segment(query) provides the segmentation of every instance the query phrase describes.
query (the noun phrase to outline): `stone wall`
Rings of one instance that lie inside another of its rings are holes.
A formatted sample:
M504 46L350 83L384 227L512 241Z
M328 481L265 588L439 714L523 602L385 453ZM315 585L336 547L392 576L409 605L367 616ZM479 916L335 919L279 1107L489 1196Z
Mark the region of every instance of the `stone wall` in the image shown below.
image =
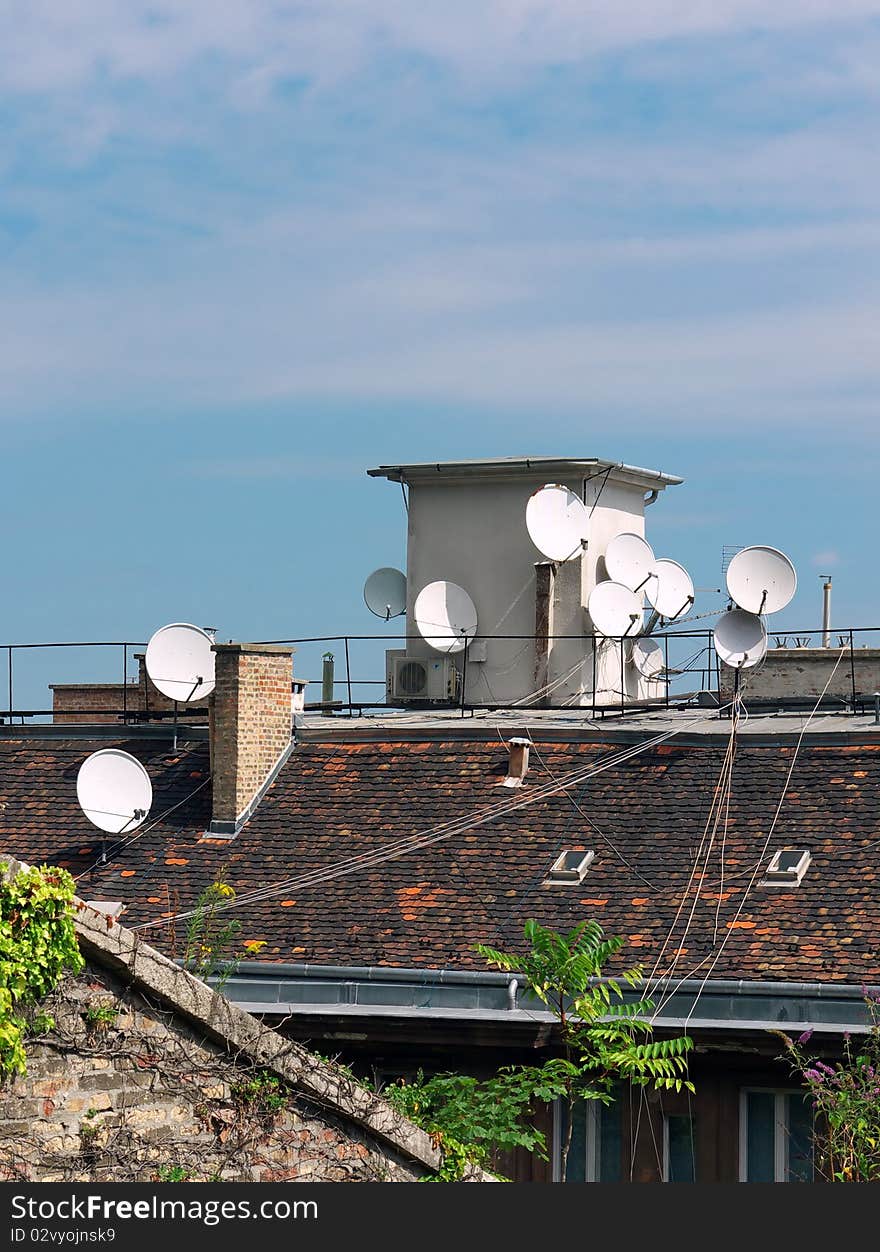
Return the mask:
M427 1171L321 1104L304 1097L296 1088L268 1078L266 1070L221 1051L192 1028L107 972L94 968L66 985L40 1008L54 1017L55 1027L28 1047L28 1074L5 1087L0 1095L0 1180L63 1181L298 1181L404 1181L417 1179Z
M852 698L853 678L857 697L871 699L875 691L880 690L880 649L855 647L851 656L848 648L832 647L774 648L771 635L771 643L765 659L759 667L743 673L743 687L747 699L758 700L818 698L827 687L826 698L849 702ZM734 671L722 665L722 699L729 699L732 693Z
M0 1086L0 1180L57 1180L146 1181L182 1175L181 1180L412 1180L436 1173L443 1161L432 1139L334 1061L312 1055L300 1044L265 1025L150 946L141 936L77 899L75 921L78 943L87 963L87 974L68 981L39 1009L55 1018L29 1045L29 1074ZM13 877L23 865L0 851L0 872ZM490 1181L490 1177L474 1169L466 1180Z

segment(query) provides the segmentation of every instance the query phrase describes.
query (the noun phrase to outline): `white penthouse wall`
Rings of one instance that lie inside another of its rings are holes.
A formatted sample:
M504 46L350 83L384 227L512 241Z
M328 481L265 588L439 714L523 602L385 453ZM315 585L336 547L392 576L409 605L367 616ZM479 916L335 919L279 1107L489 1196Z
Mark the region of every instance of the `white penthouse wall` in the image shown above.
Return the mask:
M592 703L594 650L590 637L592 629L585 607L595 582L605 579L604 552L610 539L622 531L645 534L645 496L681 480L655 472L601 462L547 460L487 464L465 463L436 466L383 467L372 475L403 479L408 488L407 602L407 655L436 658L436 654L418 635L413 616L414 601L424 586L436 580L450 580L469 592L478 612L478 635L468 654L465 698L472 703L538 702L537 688L548 686L547 704ZM541 582L535 567L548 564L528 535L525 519L528 496L547 482L561 483L583 499L591 513L590 541L585 554L552 568L546 617L552 638L545 657L536 635L536 596ZM619 646L607 642L596 649L597 699L605 704L620 701L621 665ZM626 665L628 696L642 695Z

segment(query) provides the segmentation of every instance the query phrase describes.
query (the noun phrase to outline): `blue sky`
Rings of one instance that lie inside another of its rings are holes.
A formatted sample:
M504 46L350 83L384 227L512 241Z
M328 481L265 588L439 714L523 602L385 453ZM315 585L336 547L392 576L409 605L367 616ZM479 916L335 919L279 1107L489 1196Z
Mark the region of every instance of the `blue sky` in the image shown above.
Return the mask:
M271 637L374 628L359 599L363 577L374 565L403 562L404 527L398 490L362 474L379 461L525 454L600 455L660 468L687 478L649 514L656 549L689 565L699 585L717 585L722 543L772 542L796 558L802 589L784 625L807 626L819 619L819 572L834 572L836 621L880 622L873 561L878 482L880 0L664 0L448 0L418 4L388 0L174 0L0 0L0 412L2 416L3 640L145 637L167 619L217 624L223 637ZM98 662L54 657L51 672L26 671L33 698L52 677L100 677Z

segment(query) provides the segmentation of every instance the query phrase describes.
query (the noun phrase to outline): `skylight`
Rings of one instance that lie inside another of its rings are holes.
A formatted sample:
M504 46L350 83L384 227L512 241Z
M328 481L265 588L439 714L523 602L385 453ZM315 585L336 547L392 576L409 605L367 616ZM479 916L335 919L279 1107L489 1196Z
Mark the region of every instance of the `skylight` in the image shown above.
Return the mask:
M554 863L545 882L545 886L562 885L576 885L582 882L590 866L595 858L594 850L576 849L567 849L562 852Z
M798 886L812 860L811 851L804 849L783 849L774 854L766 871L762 886Z

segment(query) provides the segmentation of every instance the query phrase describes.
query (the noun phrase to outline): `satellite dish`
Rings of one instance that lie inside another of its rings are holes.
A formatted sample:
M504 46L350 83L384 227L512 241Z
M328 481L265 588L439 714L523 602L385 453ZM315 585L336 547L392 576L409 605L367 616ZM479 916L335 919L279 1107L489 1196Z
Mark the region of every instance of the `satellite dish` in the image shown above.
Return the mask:
M643 625L641 597L619 582L606 581L596 585L590 594L587 608L596 633L613 638L639 634Z
M91 754L82 764L77 775L77 799L87 819L102 831L113 834L121 834L135 829L142 824L149 812L152 802L152 785L146 769L136 758L118 749L102 749Z
M794 596L797 586L797 575L793 564L785 554L771 547L755 546L743 549L734 556L727 569L726 578L728 592L735 603L748 613L763 614L776 612L786 607Z
M610 579L624 585L634 592L639 590L645 585L652 573L655 565L655 556L650 544L642 537L634 533L625 532L617 535L609 542L605 554L605 564Z
M714 647L721 661L732 668L743 669L752 668L764 658L767 650L767 635L765 626L760 617L740 609L733 609L723 614L717 621L714 632Z
M474 604L467 592L455 583L441 580L430 583L421 590L414 603L413 614L416 627L426 642L437 651L445 653L455 653L463 650L477 632L477 614Z
M372 572L366 580L363 591L365 603L371 612L386 621L404 613L406 609L406 577L400 570L390 567L382 567Z
M632 647L631 658L640 675L648 679L656 679L665 668L665 661L663 649L657 642L649 638L636 640Z
M532 541L542 554L552 561L563 562L582 552L587 542L589 530L589 515L580 498L567 487L549 483L530 495L526 508L526 525Z
M147 646L145 658L146 669L154 686L169 699L185 703L202 699L214 689L215 658L210 635L204 630L188 623L176 623L163 627L154 633Z
M694 586L689 574L683 566L670 559L663 558L655 562L653 572L645 587L645 593L649 602L656 613L668 620L674 620L691 607L694 602Z

